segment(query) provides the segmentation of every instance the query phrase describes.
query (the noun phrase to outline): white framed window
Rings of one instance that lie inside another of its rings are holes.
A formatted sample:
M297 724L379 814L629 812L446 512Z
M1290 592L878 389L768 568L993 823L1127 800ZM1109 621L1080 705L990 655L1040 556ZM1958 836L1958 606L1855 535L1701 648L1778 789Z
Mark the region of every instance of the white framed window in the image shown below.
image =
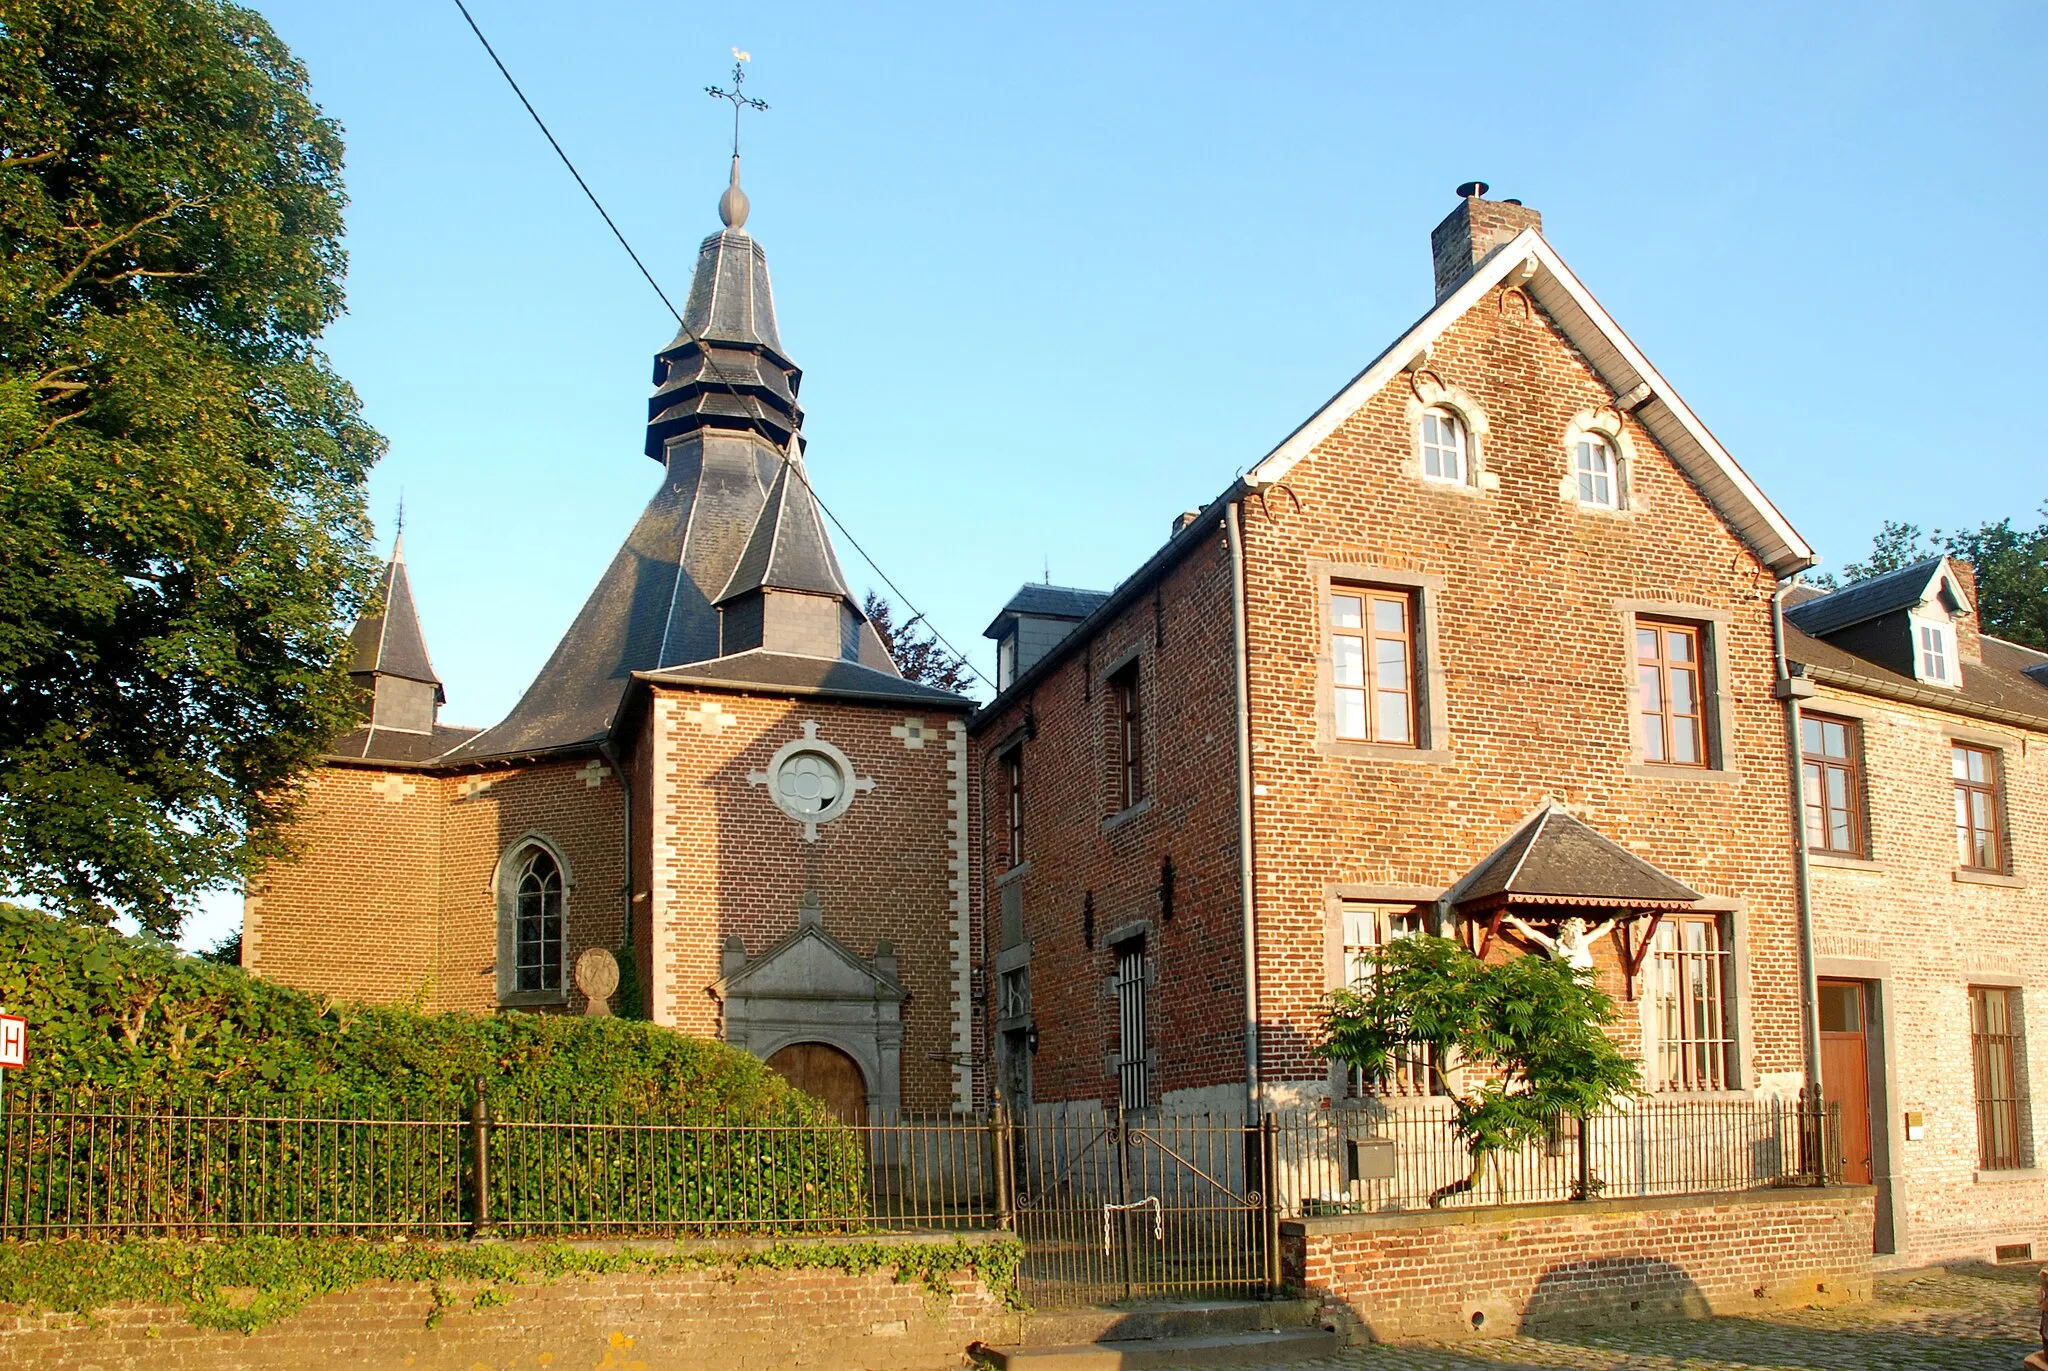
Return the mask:
M1659 923L1652 946L1650 1052L1654 1089L1666 1092L1720 1091L1738 1087L1740 1078L1737 1071L1733 1005L1735 975L1733 949L1723 920L1717 916L1667 916Z
M1468 442L1466 427L1462 419L1450 410L1438 407L1425 410L1420 420L1420 454L1423 474L1430 479L1464 485L1469 479Z
M1945 684L1953 683L1954 652L1950 626L1936 623L1916 622L1916 655L1921 680Z
M1603 437L1595 435L1580 436L1574 446L1574 462L1578 503L1601 508L1618 508L1620 484L1618 467L1613 446Z
M1371 974L1373 952L1394 942L1423 935L1428 931L1421 911L1346 900L1341 907L1343 976L1346 987L1363 990ZM1345 1069L1345 1095L1354 1099L1390 1096L1418 1096L1434 1094L1435 1084L1430 1071L1427 1049L1418 1049L1412 1053L1396 1053L1386 1074L1370 1078L1357 1068Z

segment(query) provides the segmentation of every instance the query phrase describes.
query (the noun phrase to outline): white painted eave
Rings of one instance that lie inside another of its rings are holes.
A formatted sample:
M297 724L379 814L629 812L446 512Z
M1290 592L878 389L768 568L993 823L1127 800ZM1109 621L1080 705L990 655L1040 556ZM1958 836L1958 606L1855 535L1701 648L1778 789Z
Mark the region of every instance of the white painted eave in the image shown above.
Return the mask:
M1678 395L1534 228L1526 229L1493 253L1462 283L1248 473L1246 482L1259 487L1283 481L1289 472L1463 316L1512 274L1555 321L1617 398L1646 385L1650 395L1632 411L1732 528L1777 575L1784 576L1814 565L1818 559L1803 538Z

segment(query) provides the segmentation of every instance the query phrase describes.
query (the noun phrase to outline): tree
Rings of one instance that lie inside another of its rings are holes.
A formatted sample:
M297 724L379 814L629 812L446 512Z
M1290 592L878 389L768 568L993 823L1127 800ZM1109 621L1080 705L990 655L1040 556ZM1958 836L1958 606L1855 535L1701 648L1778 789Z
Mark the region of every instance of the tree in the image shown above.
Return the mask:
M1978 622L1985 633L2048 652L2048 502L2043 502L2041 524L2031 530L2015 528L2010 517L1974 529L1926 534L1917 525L1886 521L1875 538L1869 559L1843 566L1840 581L1831 576L1817 578L1816 583L1830 590L1872 578L1943 552L1970 563L1976 576Z
M886 599L870 589L865 596L863 610L903 676L907 679L948 691L965 692L972 683L972 669L965 660L952 653L922 621L923 615L914 616L899 628L893 621L893 605Z
M1639 1072L1602 1031L1616 1019L1613 1001L1565 961L1545 956L1514 956L1498 963L1482 961L1453 939L1402 938L1375 950L1358 985L1330 992L1324 1010L1322 1054L1374 1077L1388 1076L1397 1056L1425 1061L1436 1089L1453 1100L1455 1131L1471 1152L1470 1175L1431 1194L1431 1204L1474 1188L1488 1161L1507 1149L1546 1136L1562 1116L1581 1119L1638 1088ZM1453 1064L1464 1067L1465 1093L1453 1091L1448 1071Z
M174 933L195 893L243 874L280 849L298 774L353 717L344 632L373 586L363 485L383 445L314 342L343 306L341 138L309 97L306 73L259 15L220 0L8 0L0 17L0 687L0 889L97 922L125 911L156 932Z

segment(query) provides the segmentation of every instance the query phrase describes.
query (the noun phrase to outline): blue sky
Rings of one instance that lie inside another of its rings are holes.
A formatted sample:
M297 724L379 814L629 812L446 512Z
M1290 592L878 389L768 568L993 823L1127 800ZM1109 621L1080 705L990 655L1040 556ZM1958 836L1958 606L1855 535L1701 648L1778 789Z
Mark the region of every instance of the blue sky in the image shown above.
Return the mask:
M752 52L748 86L774 109L747 122L750 228L769 251L784 341L804 372L811 476L825 500L935 625L989 669L981 627L1023 579L1109 588L1165 537L1173 514L1206 501L1316 408L1431 303L1427 234L1473 177L1544 212L1547 238L1832 566L1859 557L1884 518L1948 526L2032 513L2048 494L2048 466L2028 421L2048 369L2031 268L2047 234L2040 156L2048 10L2022 5L1427 6L606 4L471 0L475 17L671 296L679 300L726 174L730 113L701 89L726 80L734 44ZM517 105L449 0L272 0L259 6L301 58L348 143L350 310L327 345L392 446L371 487L385 529L403 491L413 586L454 723L492 723L515 700L601 572L660 475L641 448L651 358L675 327ZM207 941L233 906L216 901L187 937ZM879 583L857 554L841 545L855 587Z

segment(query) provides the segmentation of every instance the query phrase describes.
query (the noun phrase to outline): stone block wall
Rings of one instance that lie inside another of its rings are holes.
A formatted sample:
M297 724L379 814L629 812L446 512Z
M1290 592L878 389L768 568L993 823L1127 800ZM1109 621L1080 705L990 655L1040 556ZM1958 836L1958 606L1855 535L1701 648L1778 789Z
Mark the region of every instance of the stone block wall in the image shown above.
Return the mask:
M1282 1224L1283 1275L1289 1284L1323 1300L1325 1316L1365 1341L1508 1336L1551 1323L1607 1324L1742 1313L1765 1308L1853 1303L1871 1298L1871 1190L1865 1186L1730 1194L1298 1220Z

